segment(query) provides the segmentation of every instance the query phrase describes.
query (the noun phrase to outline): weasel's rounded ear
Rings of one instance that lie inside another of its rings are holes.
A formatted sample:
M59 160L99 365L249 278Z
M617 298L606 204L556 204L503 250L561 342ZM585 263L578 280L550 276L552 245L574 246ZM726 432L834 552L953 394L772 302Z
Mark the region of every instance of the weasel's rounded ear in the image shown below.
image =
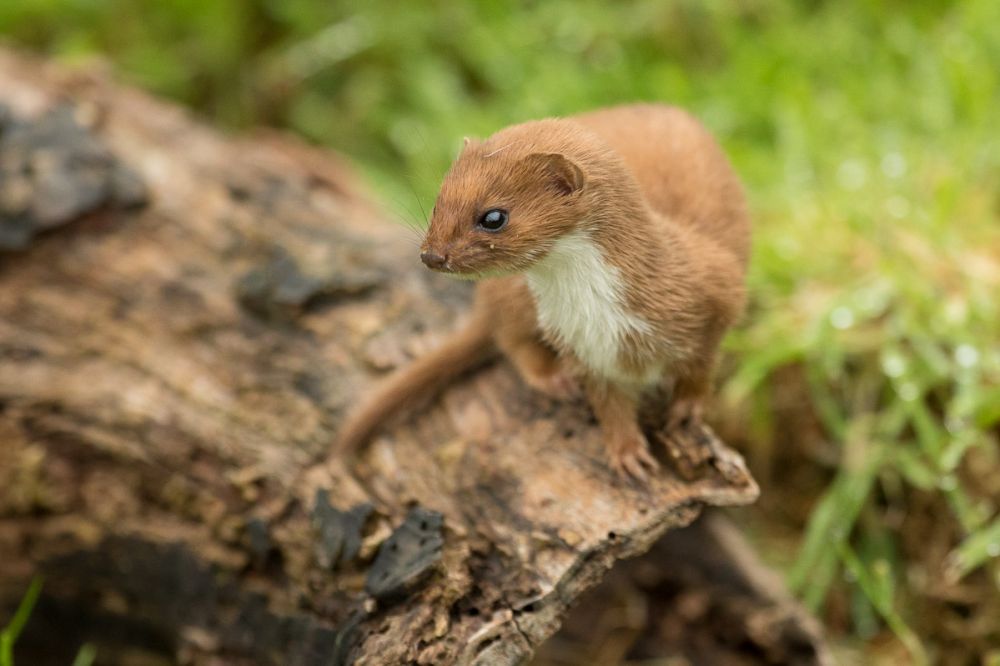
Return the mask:
M458 154L460 154L471 146L478 144L480 141L477 139L468 136L464 136L462 142L462 147L458 150Z
M525 158L527 162L538 166L556 189L562 194L567 195L577 191L583 187L585 180L583 172L578 165L560 153L532 153Z

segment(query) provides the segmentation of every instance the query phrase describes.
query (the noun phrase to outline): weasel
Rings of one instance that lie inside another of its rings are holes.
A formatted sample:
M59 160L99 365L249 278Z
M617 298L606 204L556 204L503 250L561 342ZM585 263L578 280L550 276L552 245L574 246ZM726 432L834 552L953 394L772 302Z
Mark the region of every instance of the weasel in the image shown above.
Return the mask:
M659 467L638 424L638 404L645 393L668 382L672 389L668 428L701 420L719 344L726 330L743 312L751 227L743 189L724 153L706 129L688 113L666 105L642 104L603 109L567 118L532 121L505 128L482 142L469 140L444 178L421 249L421 259L430 269L457 277L478 280L470 322L440 348L391 376L344 424L336 448L343 454L358 448L389 414L433 394L497 349L508 358L529 387L563 399L583 391L598 419L610 464L618 472L642 479Z

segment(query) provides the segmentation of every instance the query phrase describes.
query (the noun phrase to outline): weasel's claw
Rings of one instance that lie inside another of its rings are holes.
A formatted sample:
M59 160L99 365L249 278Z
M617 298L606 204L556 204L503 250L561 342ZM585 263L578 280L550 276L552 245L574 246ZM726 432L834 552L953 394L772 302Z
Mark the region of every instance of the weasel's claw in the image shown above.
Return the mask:
M643 483L648 482L650 474L655 474L659 469L659 464L650 452L648 446L644 440L639 440L638 445L632 445L625 449L611 453L611 466L622 478L632 478Z

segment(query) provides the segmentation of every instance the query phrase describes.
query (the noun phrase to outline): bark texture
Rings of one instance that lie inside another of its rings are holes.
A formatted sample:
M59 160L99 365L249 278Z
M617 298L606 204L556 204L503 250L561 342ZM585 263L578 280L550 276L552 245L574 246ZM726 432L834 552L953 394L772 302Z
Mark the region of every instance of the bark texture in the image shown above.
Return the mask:
M734 453L687 482L667 470L647 488L622 483L607 469L594 423L585 405L548 403L522 386L509 367L499 362L461 380L421 415L388 428L355 466L323 460L342 415L385 372L430 347L456 326L468 302L468 287L422 270L407 228L384 221L338 158L270 133L232 139L204 127L180 109L92 74L70 73L0 50L0 304L0 605L12 609L32 574L45 575L44 594L20 649L34 663L67 663L81 640L95 641L104 663L146 662L318 664L339 663L504 664L522 662L557 628L569 605L622 558L644 553L665 531L691 523L704 505L739 505L756 499L757 487Z

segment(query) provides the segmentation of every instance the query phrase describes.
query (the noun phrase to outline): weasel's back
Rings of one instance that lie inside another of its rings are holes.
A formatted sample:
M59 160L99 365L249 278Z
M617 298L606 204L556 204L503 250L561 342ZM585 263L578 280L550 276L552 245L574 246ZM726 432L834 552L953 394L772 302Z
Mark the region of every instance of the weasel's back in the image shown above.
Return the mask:
M598 134L620 154L634 175L653 209L681 224L688 224L736 254L745 266L749 256L750 226L743 188L721 148L703 125L688 113L675 107L656 104L638 104L597 110L571 118Z

